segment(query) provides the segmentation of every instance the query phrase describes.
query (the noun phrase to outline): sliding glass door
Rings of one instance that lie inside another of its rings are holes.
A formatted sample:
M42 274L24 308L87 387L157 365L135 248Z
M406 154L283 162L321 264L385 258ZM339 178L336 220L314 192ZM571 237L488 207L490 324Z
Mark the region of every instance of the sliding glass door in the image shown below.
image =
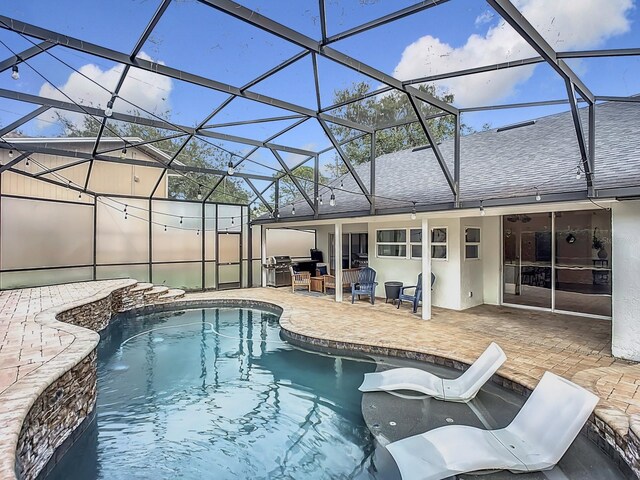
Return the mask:
M611 317L611 215L609 210L598 210L512 215L503 217L503 303L560 311Z
M599 210L574 212L557 212L555 218L555 310L578 312L611 317L611 215L608 210Z
M368 266L368 233L347 233L342 235L342 268L359 268ZM334 234L329 233L329 248L330 252L329 256L331 272L335 270L335 261Z
M552 226L551 213L514 215L504 217L503 223L504 241L504 254L503 271L504 285L503 302L506 303L552 309L552 271L551 232Z

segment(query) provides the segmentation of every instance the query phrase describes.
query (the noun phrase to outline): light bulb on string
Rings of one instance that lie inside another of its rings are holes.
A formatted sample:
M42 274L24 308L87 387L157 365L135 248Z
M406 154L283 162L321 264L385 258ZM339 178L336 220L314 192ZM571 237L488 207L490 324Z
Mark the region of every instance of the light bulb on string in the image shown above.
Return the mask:
M126 147L124 147L121 152L120 157L121 159L125 159L126 157L127 151Z
M25 166L29 167L28 166L30 165L30 161L29 158L27 158L25 164Z
M81 199L82 198L82 194L80 191L78 194L78 199Z
M231 225L234 225L235 223L234 217L231 217Z
M336 205L336 200L335 195L333 191L333 189L331 189L330 202L330 206L333 207Z
M199 228L197 231L197 235L199 236L200 232Z
M184 217L180 216L180 222L179 222L181 226L183 223L183 218Z
M9 150L8 156L10 157L8 158L13 158L14 155L13 150Z
M412 211L410 216L411 220L415 220L417 216L416 209L416 203L414 200L413 204Z
M197 192L197 198L198 200L202 200L203 197L201 188L199 185Z
M580 165L577 166L576 176L576 180L580 180L582 175L582 171L581 170Z
M113 113L113 100L109 100L107 103L107 105L104 111L104 115L107 117L111 117Z
M485 216L486 214L486 212L484 208L483 203L484 202L480 201L480 214L481 216Z
M164 226L164 230L166 233L167 229L167 227L165 224Z
M292 206L291 215L295 216L295 206Z
M538 189L536 187L536 195L535 197L536 201L540 201L541 200L541 196Z
M17 64L14 64L12 68L12 71L11 76L13 80L19 80L20 76L18 66Z
M340 186L340 188L344 188L344 184L343 179L341 179Z
M228 167L227 172L230 176L234 175L235 171L235 169L232 161L230 160L228 163Z
M319 205L322 206L323 204L323 199L321 194L319 197Z

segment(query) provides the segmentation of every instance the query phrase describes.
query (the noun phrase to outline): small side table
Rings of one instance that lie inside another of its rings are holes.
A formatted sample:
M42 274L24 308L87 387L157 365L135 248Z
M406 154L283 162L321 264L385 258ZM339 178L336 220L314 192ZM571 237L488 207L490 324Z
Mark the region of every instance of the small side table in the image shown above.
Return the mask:
M399 297L400 291L403 286L403 282L395 281L384 282L385 292L385 304L390 299L392 300L392 304L395 304L395 302Z
M311 277L310 280L310 290L316 292L323 292L324 290L324 277L320 276L322 277Z

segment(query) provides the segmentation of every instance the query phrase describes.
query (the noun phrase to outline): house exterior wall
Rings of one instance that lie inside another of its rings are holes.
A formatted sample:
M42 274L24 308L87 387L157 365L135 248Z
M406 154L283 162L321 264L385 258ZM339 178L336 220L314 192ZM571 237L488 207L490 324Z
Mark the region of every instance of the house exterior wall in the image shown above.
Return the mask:
M484 258L482 248L485 240L484 235L486 229L482 217L460 218L460 265L461 275L460 304L459 309L464 309L483 304L484 302ZM465 258L465 229L468 227L475 227L480 228L480 254L478 259L469 259Z
M613 248L612 260L613 282L613 301L612 352L614 356L636 361L640 361L640 250L637 245L640 237L640 200L615 203L612 207L612 234Z
M494 305L499 305L501 301L501 269L502 253L501 216L488 216L483 218L482 240L481 247L483 278L483 303Z
M133 196L149 196L161 174L162 178L157 190L156 198L166 197L168 192L167 175L162 173L162 169L151 167L128 165L94 160L88 189L97 193ZM71 190L7 171L2 173L2 193L4 194L63 200L78 201L78 194ZM24 160L13 167L31 174L37 174L45 169L54 168L75 162L78 159L55 155L31 154L32 160L28 166ZM84 186L89 166L89 161L76 166L63 169L53 174L44 175L43 178L64 183L64 179L70 180L75 185ZM93 149L93 143L88 142L64 144L57 142L55 148L87 153ZM133 159L152 162L158 161L141 150L130 149L128 156ZM0 149L0 163L5 165L10 159L7 149ZM16 148L21 148L22 144L18 144Z

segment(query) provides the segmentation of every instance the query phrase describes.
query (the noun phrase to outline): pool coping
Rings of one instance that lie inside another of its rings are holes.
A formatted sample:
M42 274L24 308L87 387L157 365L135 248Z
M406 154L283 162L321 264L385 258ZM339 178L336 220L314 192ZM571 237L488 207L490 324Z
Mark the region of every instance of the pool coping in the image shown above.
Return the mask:
M136 280L128 280L116 286L111 286L89 297L50 308L35 315L35 322L72 334L74 341L53 358L5 390L0 397L0 423L3 427L3 435L0 441L0 477L10 480L17 480L15 469L18 437L31 408L46 388L89 356L99 344L100 335L92 330L57 320L61 313L104 300L116 292L128 290L136 284ZM296 328L294 312L285 302L258 300L229 296L215 298L216 292L210 292L213 298L183 299L140 307L126 308L126 312L132 315L174 310L225 306L259 308L279 315L279 323L284 337L309 346L411 359L450 367L460 370L466 369L475 360L452 353L445 355L435 352L424 346L411 350L395 348L392 341L382 342L378 345L348 342L328 335L321 337L308 336ZM628 415L613 409L596 407L588 422L590 435L609 457L620 466L625 474L640 478L640 419L630 416L628 431L624 432L609 421L612 415ZM508 389L526 396L534 389L538 379L503 366L491 380ZM10 389L13 394L7 403L5 395ZM112 311L108 323L116 314Z
M36 313L33 317L33 322L71 335L73 339L70 344L63 348L53 357L5 389L0 395L0 425L2 429L2 436L0 440L0 478L8 480L16 480L16 456L19 437L25 421L34 405L46 389L88 357L94 351L100 339L99 334L89 329L58 320L57 318L61 313L108 299L116 292L125 290L136 284L136 280L124 280L114 285L109 286L88 297L58 305Z

